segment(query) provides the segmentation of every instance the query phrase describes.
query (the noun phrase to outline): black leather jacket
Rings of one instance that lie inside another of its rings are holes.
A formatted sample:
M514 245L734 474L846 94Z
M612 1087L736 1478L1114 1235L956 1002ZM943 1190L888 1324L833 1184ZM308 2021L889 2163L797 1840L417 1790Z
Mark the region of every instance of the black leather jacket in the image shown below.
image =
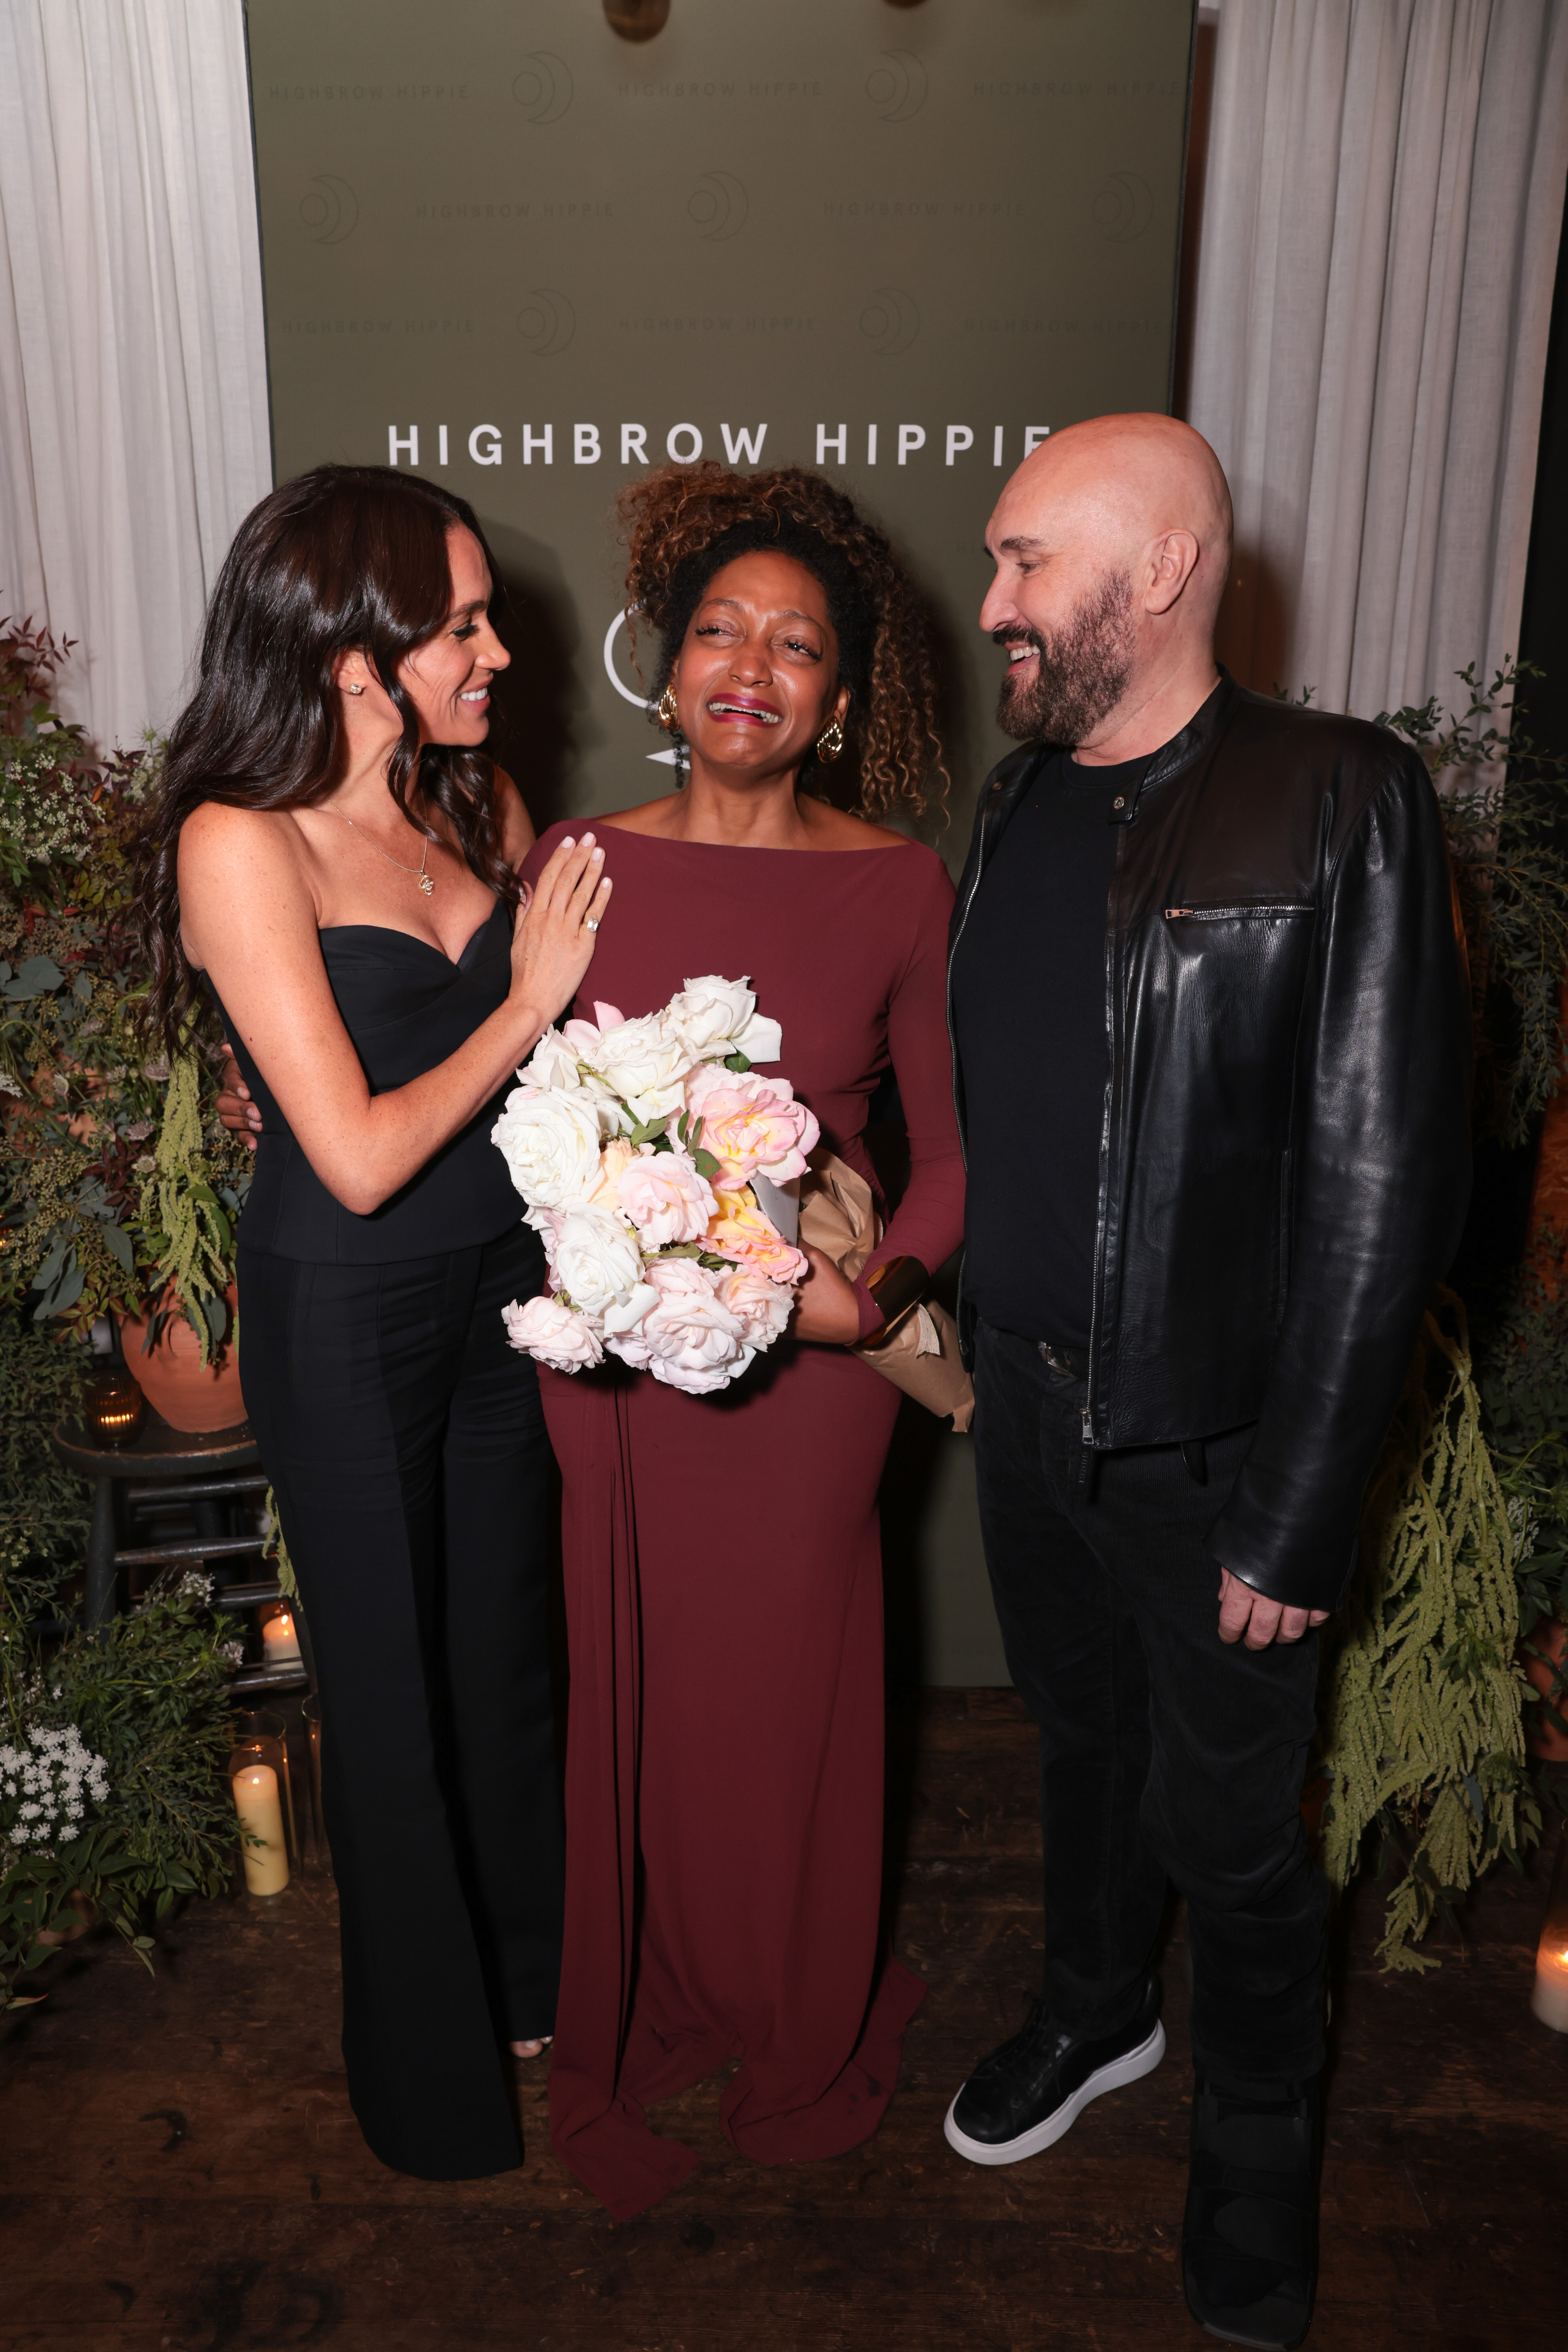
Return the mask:
M1249 1454L1210 1535L1215 1558L1263 1594L1295 1606L1337 1607L1352 1570L1361 1493L1394 1410L1431 1286L1451 1262L1468 1195L1468 994L1436 796L1420 758L1383 729L1247 693L1224 674L1216 692L1153 761L1138 793L1106 808L1119 830L1106 936L1106 1024L1109 1050L1084 1443L1099 1450L1193 1439L1257 1422ZM1028 745L1002 761L984 785L951 930L955 946L996 842L1050 746ZM963 1131L963 1075L955 1052L956 1104Z

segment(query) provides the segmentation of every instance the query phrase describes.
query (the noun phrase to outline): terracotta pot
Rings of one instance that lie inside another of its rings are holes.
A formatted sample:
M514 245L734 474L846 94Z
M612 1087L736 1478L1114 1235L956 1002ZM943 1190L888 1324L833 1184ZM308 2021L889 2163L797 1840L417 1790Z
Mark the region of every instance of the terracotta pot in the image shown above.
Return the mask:
M122 1349L126 1363L153 1408L172 1428L188 1433L202 1433L233 1427L246 1419L236 1348L230 1339L210 1364L203 1365L198 1338L183 1314L176 1311L167 1317L161 1338L150 1352L142 1352L148 1326L142 1318L120 1318ZM238 1305L233 1284L226 1294L232 1332Z
M1554 1761L1568 1759L1568 1738L1552 1726L1541 1706L1526 1706L1527 1750L1538 1759ZM1554 1660L1558 1672L1563 1672L1568 1651L1568 1626L1551 1619L1540 1619L1529 1637L1531 1643ZM1521 1644L1516 1657L1528 1679L1545 1698L1550 1693L1552 1676L1543 1661L1529 1654ZM1563 1694L1555 1701L1557 1713L1568 1719L1568 1694Z

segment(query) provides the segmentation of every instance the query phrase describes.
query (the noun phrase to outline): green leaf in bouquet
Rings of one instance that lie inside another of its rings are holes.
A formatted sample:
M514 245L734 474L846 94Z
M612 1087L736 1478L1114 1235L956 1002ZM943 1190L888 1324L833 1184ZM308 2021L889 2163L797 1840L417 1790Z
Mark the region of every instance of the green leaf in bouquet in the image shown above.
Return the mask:
M716 1157L703 1147L698 1146L692 1151L691 1155L694 1166L700 1176L710 1182L721 1172L721 1163Z
M660 1258L670 1259L676 1258L700 1259L702 1254L699 1244L693 1242L681 1244L668 1244L653 1254Z
M722 1066L729 1071L738 1074L749 1073L752 1066L749 1058L742 1053L737 1052L725 1058Z
M700 1265L710 1271L725 1273L733 1272L738 1262L701 1249L699 1245L692 1245Z
M665 1134L668 1127L669 1115L666 1114L656 1119L637 1124L630 1130L628 1140L636 1147L649 1142Z

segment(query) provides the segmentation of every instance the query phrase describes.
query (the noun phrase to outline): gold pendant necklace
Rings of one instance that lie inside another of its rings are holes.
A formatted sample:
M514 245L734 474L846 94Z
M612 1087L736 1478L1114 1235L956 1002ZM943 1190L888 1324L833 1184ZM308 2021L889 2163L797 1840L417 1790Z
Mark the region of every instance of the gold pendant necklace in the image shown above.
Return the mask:
M432 896L435 885L426 871L429 839L426 836L420 868L416 869L409 867L393 858L366 835L367 843L377 854L401 872L416 876L422 892L427 898ZM353 830L361 830L353 820L342 812L331 811Z

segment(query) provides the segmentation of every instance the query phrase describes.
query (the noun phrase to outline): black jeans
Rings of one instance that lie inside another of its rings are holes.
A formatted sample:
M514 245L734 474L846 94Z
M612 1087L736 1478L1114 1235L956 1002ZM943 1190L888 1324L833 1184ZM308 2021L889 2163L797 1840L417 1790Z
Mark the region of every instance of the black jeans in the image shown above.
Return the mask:
M352 2101L370 2147L388 2165L426 2179L470 2179L518 2165L521 2155L500 2043L552 2031L561 1949L563 1847L554 1751L547 1621L549 1450L533 1363L508 1348L500 1309L538 1287L543 1264L532 1234L519 1224L492 1244L368 1268L301 1263L240 1247L238 1270L244 1391L298 1576L321 1686L323 1801L339 1895L343 1970L343 2047Z
M1205 1542L1251 1440L1250 1428L1207 1440L1205 1484L1198 1484L1175 1444L1103 1454L1085 1479L1080 1383L1047 1369L1030 1342L979 1323L976 1335L974 1433L981 1520L992 1586L1013 1679L1039 1726L1046 1929L1045 2000L1062 2028L1093 2035L1116 2032L1131 2020L1160 1922L1168 1878L1185 1895L1194 1983L1190 2033L1198 2063L1243 2085L1308 2074L1323 2063L1326 1881L1310 1861L1298 1805L1315 1711L1318 1638L1255 1652L1222 1643L1217 1633L1219 1566Z

